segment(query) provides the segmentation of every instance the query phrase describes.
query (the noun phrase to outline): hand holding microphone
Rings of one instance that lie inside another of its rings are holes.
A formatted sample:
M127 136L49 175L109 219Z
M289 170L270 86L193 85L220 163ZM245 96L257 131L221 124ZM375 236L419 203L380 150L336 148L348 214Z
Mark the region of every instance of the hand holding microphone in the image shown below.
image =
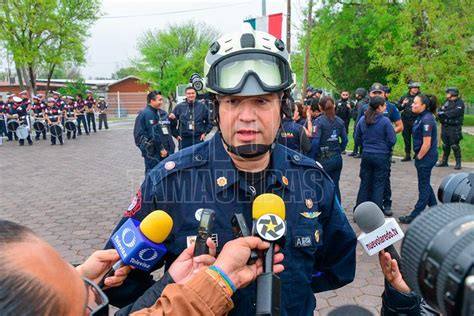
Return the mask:
M358 226L363 232L358 236L358 241L364 249L367 254L371 256L382 250L386 251L396 260L400 263L400 257L393 244L404 238L404 233L394 218L385 219L384 215L380 209L375 203L368 201L369 202L364 202L357 206L354 213L354 218Z
M173 220L165 211L157 210L145 217L141 223L134 219L130 218L115 232L111 238L115 248L119 252L120 258L103 278L99 284L100 288L104 286L104 282L107 277L114 275L115 271L126 265L145 271L151 270L156 263L164 256L167 250L161 243L167 238L173 227Z

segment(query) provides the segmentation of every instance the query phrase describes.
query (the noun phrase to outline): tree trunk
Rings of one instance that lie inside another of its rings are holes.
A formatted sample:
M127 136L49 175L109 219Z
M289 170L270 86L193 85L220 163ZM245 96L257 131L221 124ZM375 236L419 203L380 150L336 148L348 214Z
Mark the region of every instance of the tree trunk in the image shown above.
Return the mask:
M45 94L47 97L50 87L50 82L55 68L56 64L53 64L50 69L49 73L48 74L46 89Z
M30 91L31 95L35 95L37 91L36 84L36 78L33 64L29 64L28 67L29 76L30 82Z
M18 83L19 83L20 90L24 90L25 86L24 88L23 75L21 69L17 66L16 65L16 70L18 79Z

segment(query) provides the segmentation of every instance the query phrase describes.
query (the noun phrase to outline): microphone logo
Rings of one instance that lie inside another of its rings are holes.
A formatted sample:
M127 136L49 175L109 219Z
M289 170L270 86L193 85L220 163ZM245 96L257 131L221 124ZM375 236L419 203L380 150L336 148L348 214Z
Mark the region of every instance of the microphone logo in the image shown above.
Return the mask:
M145 248L139 252L139 258L144 261L146 262L155 260L158 256L158 255L157 251L151 248Z
M135 234L133 230L127 227L122 232L122 241L125 246L129 248L131 248L135 246L136 242L136 238Z
M261 238L268 241L275 241L279 239L284 236L286 229L285 222L279 216L272 214L267 214L260 217L257 221L256 225L257 231Z

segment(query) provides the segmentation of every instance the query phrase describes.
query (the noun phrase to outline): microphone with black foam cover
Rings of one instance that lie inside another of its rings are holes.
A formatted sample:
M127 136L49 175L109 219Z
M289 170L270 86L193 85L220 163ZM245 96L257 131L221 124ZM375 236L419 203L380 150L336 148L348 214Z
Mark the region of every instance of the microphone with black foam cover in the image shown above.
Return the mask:
M281 197L271 193L266 193L256 197L252 206L253 229L252 230L254 235L258 236L264 240L270 242L270 248L264 253L263 264L264 273L257 277L257 290L256 315L270 315L275 316L280 315L281 305L281 281L279 277L273 273L273 261L275 244L283 245L286 232L286 224L285 219L286 215L285 204Z
M140 222L132 218L130 218L122 224L122 226L112 235L111 240L121 259L117 261L99 283L99 287L103 287L106 278L113 275L115 271L124 266L128 265L144 271L148 271L152 269L157 262L165 255L167 251L166 247L162 244L171 232L173 225L173 220L167 213L161 210L156 210L148 215Z
M392 258L397 260L400 265L400 256L397 251L392 245L404 237L404 233L394 218L385 219L383 212L374 202L366 201L357 206L354 212L354 219L357 225L362 231L357 240L369 256L376 254L382 250L389 252Z

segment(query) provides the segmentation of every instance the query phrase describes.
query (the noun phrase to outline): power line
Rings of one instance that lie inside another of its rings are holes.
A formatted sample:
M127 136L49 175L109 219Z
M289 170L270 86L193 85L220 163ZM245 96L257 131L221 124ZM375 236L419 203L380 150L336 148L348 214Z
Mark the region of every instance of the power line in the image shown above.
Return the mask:
M175 11L171 11L159 13L141 14L134 15L112 16L106 16L99 18L102 19L111 19L128 18L141 17L156 16L169 15L181 13L194 12L199 11L212 10L222 8L232 7L244 5L252 3L253 2L246 2L244 3L239 3L235 4L218 6L203 8L185 10Z

